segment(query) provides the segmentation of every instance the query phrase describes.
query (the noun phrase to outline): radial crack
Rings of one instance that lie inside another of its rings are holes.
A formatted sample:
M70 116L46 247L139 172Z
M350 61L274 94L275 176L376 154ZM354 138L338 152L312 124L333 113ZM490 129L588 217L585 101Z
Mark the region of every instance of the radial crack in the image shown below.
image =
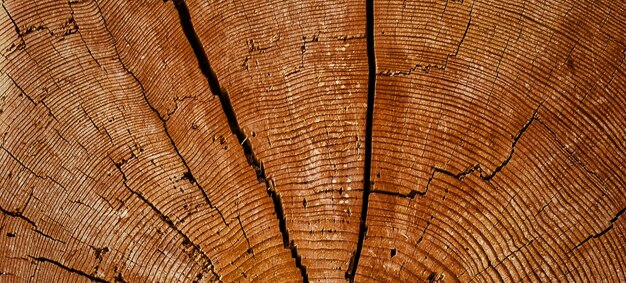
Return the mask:
M587 173L590 175L600 183L603 190L606 189L606 181L597 173L588 168L575 154L575 153L566 146L564 142L559 139L557 135L548 124L544 123L540 118L536 118L537 122L547 130L551 134L552 138L567 155Z
M161 120L163 129L171 144L175 152L181 161L187 172L183 172L183 178L187 179L199 189L205 201L210 208L216 211L226 226L229 226L225 218L219 209L212 204L206 192L202 186L194 176L190 168L185 159L180 152L174 140L170 134L167 126L166 119L162 117L157 109L152 104L147 97L146 90L139 79L124 63L115 42L115 38L108 28L104 15L98 2L96 1L95 3L102 18L104 25L104 27L108 34L113 40L113 48L116 54L117 59L122 67L135 81L140 87L143 98L148 106L156 115ZM90 119L93 125L98 129L98 128L90 117ZM105 132L108 135L110 140L112 140L106 129ZM84 114L87 114L86 110Z
M131 75L140 87L144 99L147 104L151 110L155 113L157 117L161 120L164 131L170 142L175 152L181 161L187 171L183 174L183 178L188 180L190 183L195 184L202 194L209 207L217 212L226 226L229 226L220 210L215 206L211 202L206 192L202 186L197 180L194 176L190 168L185 159L180 152L174 140L170 134L168 129L166 120L160 115L158 111L150 102L147 97L146 92L144 87L137 77L134 74L134 73L127 68L122 64L122 65L127 72Z
M38 257L28 256L32 259L39 262L46 262L54 265L71 273L83 276L93 282L109 283L105 280L96 276L88 274L83 271L70 267L66 266L59 262L45 257Z
M367 218L369 201L369 197L372 187L371 173L373 120L376 85L376 62L374 44L374 9L373 0L366 0L366 38L368 66L368 93L366 118L365 145L364 175L363 180L363 196L361 213L358 240L356 249L350 261L349 267L345 275L346 280L354 282L367 230Z
M144 203L150 207L154 213L156 213L162 221L166 223L171 229L177 232L184 240L182 245L190 245L193 247L194 251L198 253L202 259L204 259L207 263L203 268L212 273L216 277L218 281L221 281L221 276L215 271L213 262L206 253L202 250L200 246L192 241L183 231L179 229L173 221L166 215L161 211L142 194L130 188L127 183L127 178L126 174L122 169L120 164L116 163L112 160L115 166L120 173L123 179L123 184L126 189L141 200Z
M187 39L195 54L200 69L207 80L212 94L218 97L223 111L228 121L231 132L236 136L244 152L248 163L255 171L258 181L265 184L268 194L273 202L276 215L279 222L279 228L282 235L284 247L289 249L302 276L303 282L308 282L308 278L306 267L302 263L295 244L290 238L287 227L281 197L276 191L273 179L267 177L264 168L263 163L256 155L253 150L252 144L238 122L236 114L227 91L221 87L217 77L211 66L203 46L193 26L189 10L184 0L174 0L173 2L178 14L182 29Z
M17 211L15 212L7 210L1 207L0 206L0 211L1 213L15 218L19 218L25 221L36 228L37 228L37 226L35 222L23 215L21 211Z
M32 169L25 164L12 153L7 149L1 145L0 144L0 149L6 152L13 160L19 164L27 171L31 174L40 179L47 180L48 180L55 184L64 189L66 189L65 186L60 183L56 180L50 177L45 175L41 175L37 173Z
M248 237L242 224L240 216L238 214L237 218L240 228L242 231L244 237L247 243L248 247L248 248L247 252L253 256L254 258L254 251L250 243L250 241Z
M568 253L568 254L577 249L583 245L587 242L592 239L595 239L600 237L609 231L613 228L613 224L618 220L618 218L626 212L626 207L624 207L618 212L617 212L616 216L611 219L608 226L605 229L598 233L589 236L583 240L571 249Z
M528 247L530 245L536 240L539 238L535 237L521 246L516 248L503 257L494 264L489 259L488 261L488 265L480 271L471 277L467 282L473 282L480 276L485 272L491 268L497 272L497 267L503 263L512 256L513 256L519 252L523 249ZM459 277L467 272L467 271L462 272L464 273L459 274Z
M435 177L435 175L439 173L461 180L466 176L478 170L480 179L485 181L489 181L492 179L509 163L513 156L515 149L517 143L535 120L540 120L537 117L537 113L543 104L545 102L541 102L537 108L534 111L531 117L522 127L518 133L514 136L510 151L505 159L497 166L493 169L491 173L487 173L486 171L480 163L468 167L463 171L456 173L439 167L433 166L431 175L430 176L423 191L421 191L414 189L407 193L393 192L375 189L371 191L373 193L397 196L405 198L413 199L418 195L423 197L427 193L431 183Z
M456 57L467 35L471 25L472 21L473 7L474 3L473 2L470 8L469 19L463 34L454 52L447 55L445 60L443 64L437 64L429 63L425 64L419 63L416 64L412 67L405 71L397 70L392 70L390 69L377 73L377 75L394 77L392 76L407 76L411 75L414 71L419 70L425 73L428 73L432 70L446 71L447 67L450 57Z

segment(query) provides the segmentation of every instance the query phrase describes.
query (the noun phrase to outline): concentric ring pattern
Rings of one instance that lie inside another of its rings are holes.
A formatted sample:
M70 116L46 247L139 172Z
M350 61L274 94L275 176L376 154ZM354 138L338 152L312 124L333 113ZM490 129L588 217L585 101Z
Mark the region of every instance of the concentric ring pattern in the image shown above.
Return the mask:
M622 1L487 1L455 0L403 1L393 0L342 1L86 0L3 0L0 18L0 282L529 282L626 282L626 170L626 3Z

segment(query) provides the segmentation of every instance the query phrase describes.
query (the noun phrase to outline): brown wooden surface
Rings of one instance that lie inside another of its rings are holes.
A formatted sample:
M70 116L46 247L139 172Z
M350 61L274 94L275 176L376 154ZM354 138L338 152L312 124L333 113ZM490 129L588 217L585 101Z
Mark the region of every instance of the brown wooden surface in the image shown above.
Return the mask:
M539 281L626 282L625 196L626 126L626 3L622 1L320 1L119 1L115 0L25 1L3 0L0 16L0 282L368 282L501 282Z

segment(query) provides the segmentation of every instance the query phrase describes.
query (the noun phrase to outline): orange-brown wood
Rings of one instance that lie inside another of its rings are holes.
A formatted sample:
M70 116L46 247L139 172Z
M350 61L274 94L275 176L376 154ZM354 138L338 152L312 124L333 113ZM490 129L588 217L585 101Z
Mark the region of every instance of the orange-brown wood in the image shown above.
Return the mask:
M624 159L625 102L624 69L625 46L624 3L611 1L566 3L560 2L535 3L528 1L431 1L427 2L375 1L375 41L377 65L376 103L374 113L372 177L374 181L367 220L368 230L357 281L387 281L397 278L413 281L583 281L624 281L624 221L620 218L626 206L624 169L620 165Z
M623 168L626 158L626 6L624 1L350 1L234 1L2 0L0 18L0 282L394 282L520 282L524 281L626 282L625 247L626 175Z

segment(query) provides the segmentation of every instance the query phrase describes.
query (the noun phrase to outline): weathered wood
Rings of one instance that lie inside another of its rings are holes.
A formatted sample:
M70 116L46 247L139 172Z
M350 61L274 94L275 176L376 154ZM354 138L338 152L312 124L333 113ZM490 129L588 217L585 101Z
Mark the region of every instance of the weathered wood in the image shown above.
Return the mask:
M372 191L367 218L368 232L356 281L380 280L459 281L624 281L624 221L620 217L626 208L624 162L624 139L626 115L624 66L626 31L623 1L590 1L535 3L528 1L433 1L427 2L375 1L377 79L373 137Z
M534 281L626 281L624 224L626 175L623 168L626 157L626 4L622 1L533 2L529 1L230 1L121 1L113 0L27 1L3 0L0 18L0 282L239 282L243 281L284 282L405 281L409 282Z

